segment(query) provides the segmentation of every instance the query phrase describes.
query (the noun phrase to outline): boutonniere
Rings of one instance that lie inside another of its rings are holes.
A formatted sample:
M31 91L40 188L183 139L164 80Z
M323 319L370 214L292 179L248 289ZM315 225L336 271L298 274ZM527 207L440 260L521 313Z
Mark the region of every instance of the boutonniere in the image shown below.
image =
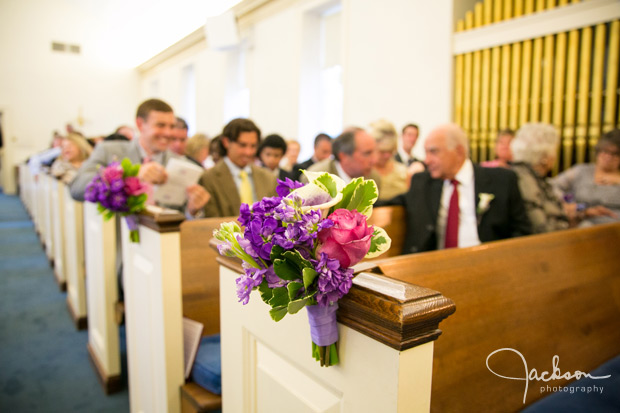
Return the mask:
M478 219L478 224L483 214L487 212L490 206L490 204L495 197L495 195L494 194L486 193L480 193L479 195L479 199L477 207L476 212Z

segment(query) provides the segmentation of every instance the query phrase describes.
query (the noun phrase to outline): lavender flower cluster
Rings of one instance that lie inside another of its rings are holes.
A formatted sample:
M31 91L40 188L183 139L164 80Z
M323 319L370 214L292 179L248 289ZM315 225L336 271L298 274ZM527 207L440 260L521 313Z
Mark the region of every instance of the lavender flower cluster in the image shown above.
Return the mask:
M146 191L146 187L142 184L137 176L129 176L123 177L125 171L119 162L113 162L101 170L87 186L84 197L88 202L98 203L107 210L124 213L130 212L131 207L137 202L131 202L133 197L139 196Z
M318 275L316 284L317 292L315 297L319 305L326 306L338 300L348 292L352 284L353 270L349 268L341 268L338 259L331 259L324 253L316 255L318 232L334 226L333 220L322 218L320 211L312 210L305 213L301 210L303 201L294 193L288 194L303 184L286 179L278 185L277 192L279 196L264 199L251 205L243 204L240 210L239 223L245 228L242 236L238 234L236 239L243 250L259 266L254 266L244 261L243 265L245 272L236 281L239 300L244 304L248 302L251 291L265 280L269 288L286 287L290 282L302 283L302 274L295 280L282 279L275 273L271 255L274 245L286 251L296 251L313 266ZM223 244L223 249L229 249L230 245ZM304 287L299 290L300 295L304 293Z

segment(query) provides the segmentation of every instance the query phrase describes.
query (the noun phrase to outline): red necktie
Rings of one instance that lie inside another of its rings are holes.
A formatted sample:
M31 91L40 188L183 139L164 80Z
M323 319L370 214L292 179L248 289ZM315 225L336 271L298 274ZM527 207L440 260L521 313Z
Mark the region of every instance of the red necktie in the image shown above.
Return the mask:
M453 191L451 196L448 210L448 214L446 223L445 244L445 248L454 248L458 246L458 238L459 216L458 182L457 180L453 179L451 183L453 187Z

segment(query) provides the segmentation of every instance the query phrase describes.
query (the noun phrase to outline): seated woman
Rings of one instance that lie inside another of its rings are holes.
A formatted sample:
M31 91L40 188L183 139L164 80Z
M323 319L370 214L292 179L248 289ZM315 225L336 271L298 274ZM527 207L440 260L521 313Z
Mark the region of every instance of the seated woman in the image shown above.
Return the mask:
M377 146L377 158L374 168L381 176L381 190L379 194L379 200L389 200L408 191L412 175L418 172L424 171L424 164L417 161L408 166L395 160L395 155L397 151L397 132L393 124L383 119L380 119L370 124L369 133L376 140Z
M61 155L54 162L51 167L50 174L68 184L75 178L77 171L82 164L90 155L92 148L84 137L76 133L71 133L63 139L61 145Z
M207 158L209 154L209 140L207 136L203 134L196 134L189 139L188 139L185 150L185 154L188 160L192 161L195 164L204 168L204 163Z
M562 202L553 190L546 177L553 167L555 162L559 143L559 137L554 127L550 125L541 123L529 123L523 125L517 132L511 143L511 148L514 160L511 169L517 174L519 186L528 216L532 224L533 233L542 233L569 228L569 222L563 208Z
M504 129L499 132L496 139L495 146L495 159L487 161L481 162L480 166L487 167L501 167L508 168L513 159L512 152L510 148L510 144L515 135L514 131L510 129Z
M551 182L555 189L561 193L565 200L570 201L567 205L567 212L570 218L582 227L611 222L620 220L620 129L616 129L607 133L600 138L595 148L596 156L594 164L582 164L576 165L557 176Z

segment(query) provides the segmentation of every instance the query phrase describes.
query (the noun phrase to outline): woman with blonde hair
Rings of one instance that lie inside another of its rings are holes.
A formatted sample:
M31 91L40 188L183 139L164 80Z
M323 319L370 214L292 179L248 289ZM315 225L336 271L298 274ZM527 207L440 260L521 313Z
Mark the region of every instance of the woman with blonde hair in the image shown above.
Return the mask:
M207 135L198 133L192 136L187 142L185 150L185 154L188 159L194 163L204 168L204 162L207 158L209 154L209 140Z
M50 171L53 176L68 184L75 178L77 171L82 164L90 155L92 151L92 147L83 136L77 133L70 133L68 136L64 137L61 143L61 154L53 163Z
M407 167L403 164L394 160L397 149L398 134L393 124L387 120L381 119L370 124L369 133L376 141L377 147L377 160L374 167L381 177L381 189L379 196L379 200L388 200L407 191L409 184Z

